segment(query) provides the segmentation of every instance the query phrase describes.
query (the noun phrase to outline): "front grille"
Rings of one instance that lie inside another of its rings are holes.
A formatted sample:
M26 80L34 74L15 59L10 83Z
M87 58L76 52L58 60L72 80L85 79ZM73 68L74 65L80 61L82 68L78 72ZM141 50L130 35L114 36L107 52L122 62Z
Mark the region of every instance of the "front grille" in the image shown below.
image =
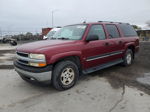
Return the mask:
M20 60L18 59L17 61L18 63L28 65L28 61Z
M28 58L29 54L27 53L20 52L16 52L17 55L22 58ZM29 62L25 60L19 58L18 57L17 62L24 65L28 65Z
M28 53L17 52L17 55L25 57L28 57Z

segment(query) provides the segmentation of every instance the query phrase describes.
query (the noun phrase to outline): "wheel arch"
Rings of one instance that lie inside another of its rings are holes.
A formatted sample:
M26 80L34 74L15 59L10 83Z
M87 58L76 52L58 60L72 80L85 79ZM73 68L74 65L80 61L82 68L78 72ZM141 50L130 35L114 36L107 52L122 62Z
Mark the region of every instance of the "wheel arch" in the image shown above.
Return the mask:
M54 68L56 64L62 61L68 60L73 61L78 67L80 72L81 70L82 72L83 64L81 54L80 52L76 53L78 52L74 53L76 52L72 53L74 52L70 53L66 53L58 54L52 57L51 57L50 61L51 65L52 63Z
M132 50L133 54L133 58L134 60L135 52L135 45L133 44L128 44L126 47L126 51L128 49Z

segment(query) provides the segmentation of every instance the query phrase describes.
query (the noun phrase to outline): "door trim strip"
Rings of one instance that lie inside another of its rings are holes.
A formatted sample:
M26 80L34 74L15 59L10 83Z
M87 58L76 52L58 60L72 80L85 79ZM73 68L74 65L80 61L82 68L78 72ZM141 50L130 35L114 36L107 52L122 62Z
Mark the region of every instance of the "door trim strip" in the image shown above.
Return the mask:
M106 53L101 55L93 56L87 58L86 61L91 61L104 58L111 56L118 55L118 54L122 54L124 50L119 50L121 51L110 52L112 53Z

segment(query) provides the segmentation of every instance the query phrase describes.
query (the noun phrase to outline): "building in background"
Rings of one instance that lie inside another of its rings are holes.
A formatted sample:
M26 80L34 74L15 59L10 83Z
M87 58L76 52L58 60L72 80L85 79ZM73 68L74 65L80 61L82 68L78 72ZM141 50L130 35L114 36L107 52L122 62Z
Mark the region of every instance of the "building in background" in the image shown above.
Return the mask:
M140 29L142 30L137 30L137 32L141 40L147 41L150 40L150 29L144 29L146 30L142 29L144 30Z
M42 28L42 36L46 36L48 33L52 28Z

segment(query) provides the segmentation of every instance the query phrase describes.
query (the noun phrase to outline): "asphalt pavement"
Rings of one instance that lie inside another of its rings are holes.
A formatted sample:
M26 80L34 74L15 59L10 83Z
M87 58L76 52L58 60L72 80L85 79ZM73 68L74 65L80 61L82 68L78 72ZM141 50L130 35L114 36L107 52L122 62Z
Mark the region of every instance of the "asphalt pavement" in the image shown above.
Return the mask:
M134 63L130 67L125 67L118 65L99 71L87 75L80 78L76 86L66 91L61 92L56 90L50 85L30 84L22 80L13 68L13 62L15 55L15 47L13 48L6 46L1 47L0 52L0 112L150 112L150 86L149 82L150 72L150 42L140 42L140 52L136 56Z

